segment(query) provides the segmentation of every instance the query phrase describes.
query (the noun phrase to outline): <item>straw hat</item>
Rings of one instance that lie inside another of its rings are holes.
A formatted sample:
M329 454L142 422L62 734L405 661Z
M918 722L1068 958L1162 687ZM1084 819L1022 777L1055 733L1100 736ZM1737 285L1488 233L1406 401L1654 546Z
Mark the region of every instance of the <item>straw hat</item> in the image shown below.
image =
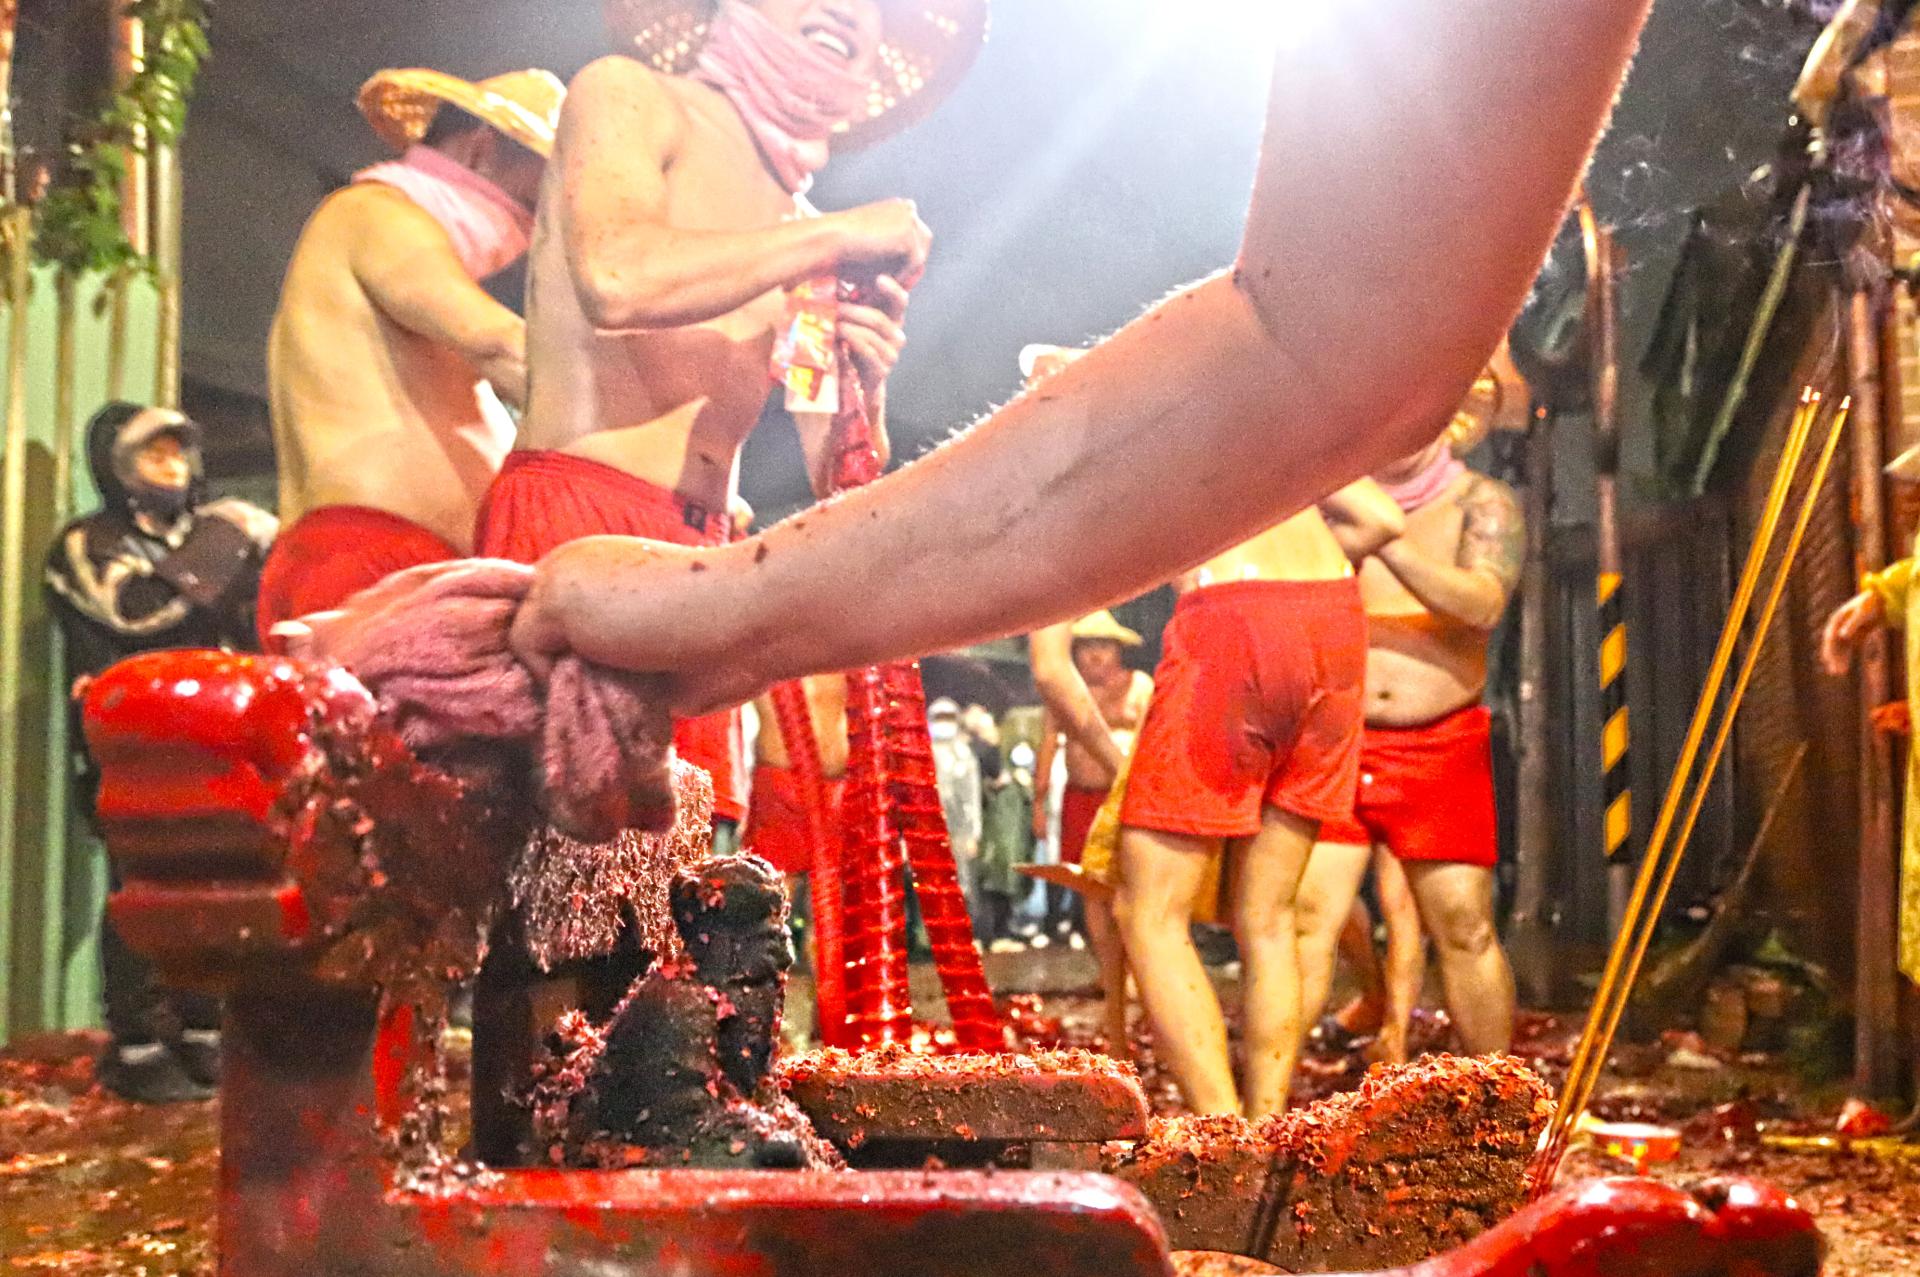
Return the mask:
M1072 641L1112 641L1129 648L1142 647L1144 640L1140 634L1120 623L1109 610L1103 609L1084 617L1074 623L1070 632Z
M362 86L357 99L359 108L378 136L396 150L404 150L425 137L442 105L449 104L475 117L544 158L551 158L566 86L550 72L534 69L512 72L474 83L427 68L406 68L379 71Z
M905 128L930 114L964 77L987 38L989 0L880 0L885 20L885 32L864 117L847 125L837 145L844 149L863 148ZM663 74L680 75L693 68L718 0L604 0L607 23L617 51L631 54Z

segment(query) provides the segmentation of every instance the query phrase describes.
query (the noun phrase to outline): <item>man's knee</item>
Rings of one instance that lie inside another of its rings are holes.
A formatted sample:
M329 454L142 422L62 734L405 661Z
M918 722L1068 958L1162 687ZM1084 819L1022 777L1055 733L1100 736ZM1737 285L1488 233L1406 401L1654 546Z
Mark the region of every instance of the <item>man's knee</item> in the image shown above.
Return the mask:
M1442 903L1429 920L1429 926L1437 946L1445 952L1461 955L1479 957L1498 947L1499 941L1497 928L1489 905L1484 901L1452 899Z
M1125 935L1148 931L1184 930L1190 920L1191 895L1180 890L1178 866L1166 862L1165 857L1181 855L1179 851L1158 846L1151 839L1130 830L1123 832L1121 847L1123 870L1113 901L1114 920Z
M1297 909L1292 901L1265 901L1235 900L1231 916L1231 926L1237 942L1242 948L1296 937L1301 925Z

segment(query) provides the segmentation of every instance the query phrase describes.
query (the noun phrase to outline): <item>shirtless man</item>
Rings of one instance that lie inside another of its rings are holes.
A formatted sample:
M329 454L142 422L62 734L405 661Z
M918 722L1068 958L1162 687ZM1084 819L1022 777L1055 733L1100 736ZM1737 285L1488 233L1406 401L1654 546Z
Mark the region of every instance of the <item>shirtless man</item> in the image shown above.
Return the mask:
M1366 631L1348 549L1318 508L1304 512L1184 574L1122 807L1116 909L1126 950L1161 1050L1195 1113L1259 1116L1284 1110L1300 1034L1293 900L1319 827L1348 813L1358 766ZM1240 950L1245 1013L1245 1098L1235 1086L1224 1020L1190 933L1195 900L1213 857L1225 851L1228 918ZM1368 550L1399 531L1384 493L1357 484L1327 500L1342 526L1380 527Z
M1155 683L1150 675L1127 667L1124 652L1142 646L1141 635L1118 622L1109 611L1102 610L1062 627L1070 644L1070 661L1099 714L1100 734L1122 758L1128 753L1144 719ZM1115 778L1116 768L1086 743L1085 734L1069 734L1050 704L1044 709L1037 761L1037 775L1052 775L1056 753L1064 747L1067 787L1062 800L1060 862L1078 865L1088 829ZM1035 812L1036 835L1044 831L1044 812Z
M1071 732L1053 707L1060 693L1047 697L1035 772L1037 785L1053 774L1055 754L1064 745L1067 783L1061 801L1059 861L1062 865L1079 866L1089 830L1117 776L1117 769L1099 747L1122 759L1130 752L1155 688L1152 676L1126 667L1123 652L1142 645L1141 635L1122 625L1104 609L1064 626L1049 627L1031 638L1036 679L1058 635L1064 631L1075 682L1091 701L1096 719ZM1104 1002L1103 1023L1110 1055L1125 1059L1128 1049L1126 1014L1127 966L1109 895L1103 890L1082 892L1084 927L1100 967ZM1035 803L1034 836L1045 837L1047 818L1044 801Z
M836 214L814 215L802 198L836 136L867 142L925 110L957 80L984 36L985 0L914 5L898 0L628 0L611 6L622 52L590 64L573 81L541 204L528 285L532 387L518 447L488 495L479 522L479 553L530 563L574 539L613 533L696 546L725 545L740 449L768 401L776 335L789 320L789 289L827 276L856 286L866 301L838 304L838 332L884 445L885 381L902 351L907 290L924 267L931 239L910 201L894 200ZM713 776L717 823L741 821L747 788L735 765L740 720L730 712L684 721L675 730L677 752ZM815 489L825 495L831 472L831 413L796 415ZM887 52L906 53L923 85L904 87ZM696 50L682 47L688 21L705 22Z
M362 90L358 104L377 133L403 156L365 171L320 206L302 233L286 275L269 345L270 396L279 467L279 512L286 525L263 571L258 610L261 638L279 621L330 608L396 570L468 554L478 504L512 443L513 423L482 383L517 407L526 393L524 324L478 284L526 252L544 158L551 150L564 86L545 71L518 72L475 85L430 71L402 70L377 74Z
M751 802L744 834L744 850L765 859L790 877L811 872L816 854L801 792L770 695L755 700L758 727L755 742ZM820 757L830 817L837 832L849 751L846 712L848 692L844 674L810 676L801 680Z
M1405 531L1368 558L1359 575L1371 634L1367 658L1367 727L1353 818L1324 827L1302 895L1300 958L1309 999L1304 1022L1317 1020L1327 994L1336 942L1376 848L1392 853L1438 953L1447 1005L1465 1050L1476 1055L1511 1048L1515 1000L1514 978L1500 944L1494 916L1497 838L1489 714L1483 704L1489 640L1518 584L1524 557L1524 527L1518 502L1508 486L1470 471L1454 457L1451 431L1377 475L1405 513ZM1422 972L1416 933L1410 947L1403 933L1387 964L1386 1016L1380 1043L1385 1059L1406 1059L1408 1021Z
M564 653L654 676L663 703L682 716L735 705L782 679L941 650L1041 626L1153 587L1428 441L1459 403L1521 304L1605 120L1648 10L1648 0L1413 0L1386 22L1355 21L1341 6L1304 7L1305 28L1278 51L1261 163L1236 268L1173 295L1037 391L1023 396L924 462L735 545L703 551L610 537L573 544L541 560L514 623L513 650L538 678ZM320 653L406 591L442 587L446 567L421 569L381 596L313 627L305 646Z

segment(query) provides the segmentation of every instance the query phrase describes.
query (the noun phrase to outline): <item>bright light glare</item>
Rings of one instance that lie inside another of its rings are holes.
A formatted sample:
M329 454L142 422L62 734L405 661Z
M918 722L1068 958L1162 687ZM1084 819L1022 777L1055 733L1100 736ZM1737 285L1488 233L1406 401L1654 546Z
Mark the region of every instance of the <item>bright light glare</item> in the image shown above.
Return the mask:
M1235 0L1235 5L1260 34L1269 36L1278 47L1289 51L1299 49L1314 43L1341 18L1347 7L1337 0Z

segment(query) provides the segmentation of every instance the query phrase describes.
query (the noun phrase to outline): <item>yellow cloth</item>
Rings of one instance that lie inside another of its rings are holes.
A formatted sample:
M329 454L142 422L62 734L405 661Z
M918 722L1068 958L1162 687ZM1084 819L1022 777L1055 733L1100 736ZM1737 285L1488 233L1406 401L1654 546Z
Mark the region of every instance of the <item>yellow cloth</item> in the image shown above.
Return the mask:
M1125 759L1106 799L1090 827L1082 855L1082 872L1095 881L1111 886L1118 886L1118 847L1121 830L1120 814L1127 788L1132 762L1131 753ZM1210 855L1206 874L1196 893L1192 917L1195 922L1216 923L1221 916L1221 855L1217 850Z
M1920 740L1910 741L1903 836L1898 957L1900 969L1907 978L1920 984L1920 746ZM1920 626L1920 593L1913 589L1916 559L1910 558L1864 578L1863 589L1881 597L1889 625L1906 633L1906 664L1910 706L1916 724L1920 724Z

